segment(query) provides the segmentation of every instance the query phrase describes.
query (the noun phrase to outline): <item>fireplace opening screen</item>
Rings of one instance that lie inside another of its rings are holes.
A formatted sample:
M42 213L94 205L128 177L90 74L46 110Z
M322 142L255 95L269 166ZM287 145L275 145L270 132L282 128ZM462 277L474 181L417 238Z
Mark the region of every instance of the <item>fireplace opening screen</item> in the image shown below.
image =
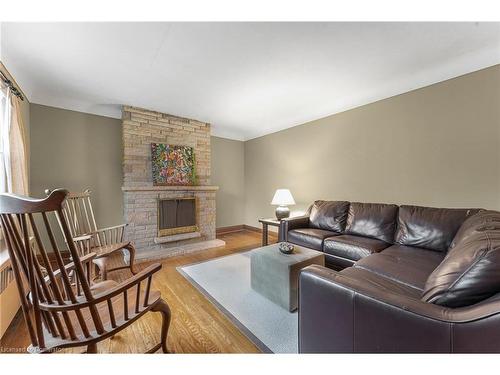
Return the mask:
M175 199L158 199L158 236L166 236L178 234L194 232L198 230L196 223L196 198L179 198Z

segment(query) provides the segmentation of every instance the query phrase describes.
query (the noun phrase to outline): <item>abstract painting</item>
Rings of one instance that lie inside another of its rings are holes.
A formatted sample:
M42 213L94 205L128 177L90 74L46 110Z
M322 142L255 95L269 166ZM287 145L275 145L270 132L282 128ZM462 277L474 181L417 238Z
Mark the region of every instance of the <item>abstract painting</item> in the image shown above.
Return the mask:
M152 173L154 185L195 185L196 176L195 175L195 160L194 151L192 147L187 146L171 145L159 143L151 143L152 161Z

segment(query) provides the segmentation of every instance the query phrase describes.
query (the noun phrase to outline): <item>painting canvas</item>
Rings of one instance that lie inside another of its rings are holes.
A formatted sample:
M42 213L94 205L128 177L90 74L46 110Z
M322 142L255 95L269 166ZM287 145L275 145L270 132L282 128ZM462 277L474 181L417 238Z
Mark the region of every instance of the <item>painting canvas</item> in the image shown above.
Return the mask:
M195 185L195 162L194 151L192 147L187 146L171 145L159 143L151 143L152 159L152 172L154 185Z

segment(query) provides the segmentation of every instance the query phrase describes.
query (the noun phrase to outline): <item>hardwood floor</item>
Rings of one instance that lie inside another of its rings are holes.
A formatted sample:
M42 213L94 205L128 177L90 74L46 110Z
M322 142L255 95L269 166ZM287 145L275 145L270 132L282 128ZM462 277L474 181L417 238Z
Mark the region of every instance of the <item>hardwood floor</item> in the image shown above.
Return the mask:
M224 234L219 237L227 242L225 247L203 251L187 255L162 260L163 269L154 276L153 287L160 291L163 297L168 303L172 311L172 320L168 337L169 350L179 353L260 353L259 349L223 314L213 305L177 271L176 267L206 260L257 247L261 244L261 233L245 230L237 232ZM159 341L161 322L161 317L159 313L150 313L115 336L98 344L98 353L144 353ZM22 314L19 312L0 342L0 352L25 353L30 342ZM130 276L129 271L125 270L111 273L110 278L122 280ZM77 348L63 351L81 353L85 348ZM149 263L140 263L137 268L144 268Z

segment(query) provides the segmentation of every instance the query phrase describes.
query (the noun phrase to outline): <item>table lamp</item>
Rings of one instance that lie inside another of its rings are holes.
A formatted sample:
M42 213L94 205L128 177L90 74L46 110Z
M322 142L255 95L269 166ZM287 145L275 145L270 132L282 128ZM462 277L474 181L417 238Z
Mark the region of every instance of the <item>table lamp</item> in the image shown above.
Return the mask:
M275 205L279 206L275 209L276 218L280 220L289 217L290 211L287 205L295 205L294 199L289 189L277 189L272 200L271 205Z

